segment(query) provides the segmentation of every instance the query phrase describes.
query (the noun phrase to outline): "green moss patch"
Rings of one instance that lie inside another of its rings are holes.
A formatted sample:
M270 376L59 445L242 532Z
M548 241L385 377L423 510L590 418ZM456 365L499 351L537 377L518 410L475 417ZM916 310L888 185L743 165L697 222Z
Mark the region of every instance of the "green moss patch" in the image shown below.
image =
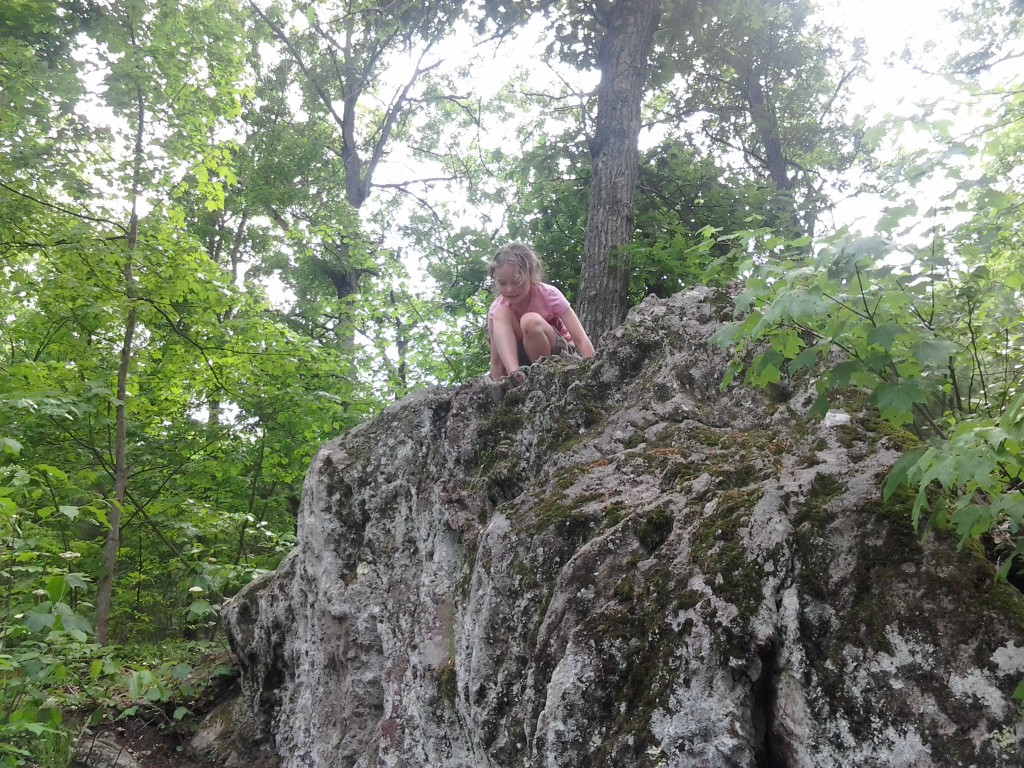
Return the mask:
M750 561L747 551L741 539L740 531L749 524L751 511L763 495L763 488L759 487L728 490L721 494L713 512L699 523L692 536L691 563L704 574L709 584L715 584L714 590L718 596L736 606L742 617L750 618L760 603L762 576L760 565Z
M456 702L458 682L454 660L450 660L440 667L437 673L439 691L443 700L450 706L454 707Z
M587 471L586 465L576 465L561 470L556 474L546 495L531 505L524 505L517 517L529 535L541 534L553 528L561 535L572 541L584 541L595 528L603 524L603 512L597 503L604 498L604 494L595 492L575 494L568 492Z
M658 565L645 571L635 571L622 579L616 589L618 604L589 619L584 630L592 637L597 653L598 670L596 678L603 681L600 689L592 692L593 709L603 713L600 719L611 724L600 746L587 758L590 765L652 765L654 760L645 752L654 742L650 729L650 721L655 711L666 706L679 674L673 656L684 635L667 623L666 618L679 610L680 600L689 594L673 578L667 566Z
M636 529L636 536L644 550L649 553L656 551L668 538L672 531L674 524L674 515L670 510L660 507L645 514Z

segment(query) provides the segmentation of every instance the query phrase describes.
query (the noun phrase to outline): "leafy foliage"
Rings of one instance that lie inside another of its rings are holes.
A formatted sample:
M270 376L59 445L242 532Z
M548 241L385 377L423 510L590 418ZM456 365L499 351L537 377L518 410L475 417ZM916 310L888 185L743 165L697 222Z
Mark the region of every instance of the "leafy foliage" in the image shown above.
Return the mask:
M71 747L66 730L68 713L77 713L73 720L91 722L134 714L143 706L167 706L172 722L186 715L182 702L196 697L201 678L193 674L193 668L163 649L164 661L152 665L118 657L118 650L96 644L90 615L93 580L85 569L89 561L99 558L98 545L83 538L83 531L107 526L103 500L93 497L77 477L48 464L24 465L19 442L3 437L0 464L0 536L3 554L0 566L3 611L0 615L0 765L66 765ZM209 647L189 647L190 655Z
M995 278L986 266L969 269L963 262L930 246L911 254L897 253L889 241L873 236L837 241L821 249L813 260L773 258L755 266L736 305L745 314L720 334L722 343L735 343L740 356L750 350L750 359L736 358L729 377L742 371L746 382L763 387L814 370L819 398L813 410L823 414L832 398L855 386L869 393L868 401L891 426L910 428L929 443L902 458L887 486L887 494L904 482L919 488L913 512L915 525L928 501L930 485L937 481L949 494L951 509L934 508L938 523L949 520L964 540L1003 527L1014 539L1024 521L1021 494L1021 400L1024 395L1024 337L1016 322L1021 310L1018 272Z
M803 254L807 242L791 243L764 230L747 233L757 249L742 269L748 276L736 306L741 315L719 337L738 352L728 379L742 372L744 380L761 387L812 371L819 396L814 411L823 413L833 398L855 387L893 428L912 430L922 442L899 461L884 487L887 497L904 485L917 491L911 515L916 526L950 526L964 543L984 535L1007 576L1024 548L1024 423L1024 333L1019 322L1024 306L1024 268L1019 257L1022 198L1019 174L1006 171L1018 164L1021 132L1014 118L1021 106L1019 88L1004 85L982 92L967 83L963 93L990 96L987 128L965 137L954 135L950 122L922 117L920 127L932 129L933 147L900 154L891 170L893 178L911 180L910 188L890 187L896 199L876 226L876 234L859 237L844 233L816 245L810 259ZM950 191L927 210L919 210L920 191L938 185Z

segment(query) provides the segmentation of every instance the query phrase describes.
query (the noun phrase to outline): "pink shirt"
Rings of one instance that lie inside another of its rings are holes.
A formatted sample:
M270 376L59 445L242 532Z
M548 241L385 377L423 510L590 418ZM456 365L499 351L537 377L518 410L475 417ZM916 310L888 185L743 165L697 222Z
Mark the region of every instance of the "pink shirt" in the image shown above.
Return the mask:
M488 331L492 331L493 323L493 314L496 308L503 305L512 308L514 314L518 320L528 312L534 312L541 315L562 337L571 342L572 338L560 318L563 313L570 308L570 303L559 290L550 284L542 283L535 283L531 285L530 301L529 305L520 311L513 307L504 296L498 295L493 302L488 312Z

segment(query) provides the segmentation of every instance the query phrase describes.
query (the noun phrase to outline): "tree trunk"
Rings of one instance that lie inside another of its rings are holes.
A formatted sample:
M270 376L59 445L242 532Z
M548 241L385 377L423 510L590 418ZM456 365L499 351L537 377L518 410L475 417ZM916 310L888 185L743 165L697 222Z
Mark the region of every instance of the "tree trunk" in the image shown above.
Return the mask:
M653 39L660 19L660 0L620 0L605 7L604 19L605 33L600 45L597 62L601 72L594 137L591 146L593 173L590 190L578 305L580 318L589 335L595 340L622 322L626 315L630 274L629 257L621 248L631 240L634 226L634 200L639 168L638 140L641 124L640 111Z
M789 163L784 148L775 110L765 89L760 67L752 63L742 74L739 85L745 95L753 124L764 149L764 161L769 175L776 188L773 203L783 227L787 221L791 230L788 234L795 238L806 234L795 197L795 186L789 174Z
M95 629L97 642L103 646L108 640L108 628L112 605L112 591L117 569L117 558L120 545L120 526L121 514L127 495L127 382L133 351L134 335L137 322L137 309L135 303L133 264L138 242L138 205L142 181L145 108L141 89L137 88L137 125L133 164L132 205L126 242L126 251L123 272L128 307L117 379L117 404L115 413L114 490L112 508L108 517L110 525L104 547L103 574L98 585Z

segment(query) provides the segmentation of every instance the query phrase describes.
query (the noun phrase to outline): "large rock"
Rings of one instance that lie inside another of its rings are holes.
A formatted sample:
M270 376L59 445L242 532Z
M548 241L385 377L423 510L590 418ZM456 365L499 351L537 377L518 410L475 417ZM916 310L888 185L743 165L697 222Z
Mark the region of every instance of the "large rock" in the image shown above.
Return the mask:
M271 577L247 587L224 612L231 642L241 662L247 700L287 766L552 766L886 766L1022 766L1020 711L1010 695L1024 675L1024 602L981 557L937 534L922 539L911 530L904 501L882 504L878 484L899 453L892 440L873 432L867 414L836 411L820 422L805 417L812 396L777 391L774 400L741 388L719 389L726 358L709 339L730 307L727 298L706 290L643 304L605 340L595 361L557 360L536 365L526 383L506 390L498 406L485 382L419 392L320 450L309 471L299 516L299 546Z
M190 748L206 762L224 768L279 768L281 762L269 746L266 739L257 726L247 705L242 696L228 696L204 717L190 740Z

